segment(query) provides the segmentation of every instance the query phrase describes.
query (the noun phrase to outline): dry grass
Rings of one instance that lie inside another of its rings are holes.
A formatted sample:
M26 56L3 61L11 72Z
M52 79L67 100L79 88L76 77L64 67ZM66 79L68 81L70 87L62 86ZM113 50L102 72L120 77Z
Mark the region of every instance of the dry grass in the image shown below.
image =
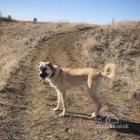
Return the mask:
M99 44L95 38L96 37L91 36L87 38L83 44L83 48L85 52L86 50L89 54L91 50L92 52L95 48L96 50L97 45Z
M139 56L140 48L140 36L139 32L140 26L135 24L130 26L125 25L125 29L123 25L99 26L94 26L89 28L88 25L79 25L64 23L63 24L57 23L42 23L20 22L14 22L10 23L6 22L0 22L0 43L1 47L0 56L0 80L1 88L7 83L0 95L1 99L0 105L1 111L0 117L1 121L0 126L0 138L3 139L78 139L102 139L103 136L107 139L135 139L139 132L139 127L137 127L139 119L140 83L140 78L139 74L140 68L140 54ZM47 60L59 66L66 67L73 67L73 68L90 66L91 67L97 67L102 70L103 70L105 63L112 62L116 64L118 70L117 77L112 82L105 81L106 85L103 92L103 103L104 105L101 111L101 115L106 116L110 115L122 114L122 116L117 115L118 118L125 123L130 124L130 129L126 130L124 135L124 129L116 129L116 131L109 129L95 129L97 124L104 123L105 120L93 121L89 119L89 115L94 109L88 99L88 94L82 94L86 92L84 88L74 90L70 91L71 96L68 97L68 104L70 104L69 112L71 110L72 116L62 118L56 117L60 112L53 113L51 110L56 104L56 93L49 85L40 84L38 76L38 70L36 64L41 60ZM71 31L68 33L58 34L66 31ZM128 119L130 122L126 123Z
M42 40L44 36L50 36L60 32L69 31L73 29L74 29L75 25L74 24L62 23L41 23L23 22L6 22L0 21L0 27L1 25L0 32L0 50L1 48L0 55L0 89L1 89L5 86L10 75L11 74L15 71L14 70L18 68L18 65L21 60L24 60L27 55L31 54L32 50L36 48L34 47L37 47L38 42Z
M94 36L90 36L89 34L89 38L88 36L85 40L81 40L83 41L82 46L82 54L84 55L85 59L87 59L89 62L89 66L93 66L91 65L92 61L93 61L94 61L92 57L92 56L92 52L98 49L99 43L99 41L98 43ZM92 58L92 60L90 59Z
M104 93L108 99L109 97L111 102L114 104L119 105L120 108L125 109L127 108L128 101L131 102L139 101L140 99L140 78L139 74L140 68L140 33L140 24L138 23L122 23L124 24L119 23L121 24L117 24L106 26L101 26L99 27L86 32L79 37L78 46L75 47L79 47L83 46L82 52L84 60L87 64L87 66L96 67L97 67L103 70L104 67L106 63L110 63L111 62L116 64L118 73L116 79L108 84L107 83ZM138 110L135 110L136 106L131 106L131 108L136 114ZM113 96L112 93L116 93Z

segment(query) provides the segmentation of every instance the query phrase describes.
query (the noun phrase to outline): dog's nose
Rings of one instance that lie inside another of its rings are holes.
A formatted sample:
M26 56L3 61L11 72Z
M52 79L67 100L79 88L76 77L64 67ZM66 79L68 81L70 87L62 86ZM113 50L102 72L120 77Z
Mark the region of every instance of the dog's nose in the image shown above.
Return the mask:
M41 74L39 74L40 77L44 77L43 76L42 72Z
M39 75L41 78L43 75L43 74L40 70Z

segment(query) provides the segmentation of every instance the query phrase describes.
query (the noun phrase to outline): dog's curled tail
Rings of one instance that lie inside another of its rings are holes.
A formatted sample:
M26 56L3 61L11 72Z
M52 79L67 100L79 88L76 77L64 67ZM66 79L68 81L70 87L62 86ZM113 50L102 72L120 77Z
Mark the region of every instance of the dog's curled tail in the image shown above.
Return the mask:
M103 74L101 75L108 78L111 79L116 76L117 70L116 69L116 65L112 63L108 63L108 65L107 63L104 69L104 72L100 73Z

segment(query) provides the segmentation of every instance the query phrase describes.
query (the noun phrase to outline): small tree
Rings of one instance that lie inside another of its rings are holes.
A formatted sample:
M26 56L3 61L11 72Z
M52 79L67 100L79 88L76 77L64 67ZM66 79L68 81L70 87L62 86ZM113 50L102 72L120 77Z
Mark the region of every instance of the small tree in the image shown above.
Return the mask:
M33 22L37 22L37 18L35 17L34 16Z
M11 15L8 15L8 20L12 20L12 19Z

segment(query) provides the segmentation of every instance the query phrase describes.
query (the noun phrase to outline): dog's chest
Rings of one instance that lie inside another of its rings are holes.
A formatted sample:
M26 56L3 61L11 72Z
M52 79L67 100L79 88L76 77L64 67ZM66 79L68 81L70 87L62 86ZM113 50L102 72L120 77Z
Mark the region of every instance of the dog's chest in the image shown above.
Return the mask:
M50 81L50 86L56 88L56 86L51 82Z
M56 87L52 81L50 80L47 81L50 83L50 86L56 89Z

